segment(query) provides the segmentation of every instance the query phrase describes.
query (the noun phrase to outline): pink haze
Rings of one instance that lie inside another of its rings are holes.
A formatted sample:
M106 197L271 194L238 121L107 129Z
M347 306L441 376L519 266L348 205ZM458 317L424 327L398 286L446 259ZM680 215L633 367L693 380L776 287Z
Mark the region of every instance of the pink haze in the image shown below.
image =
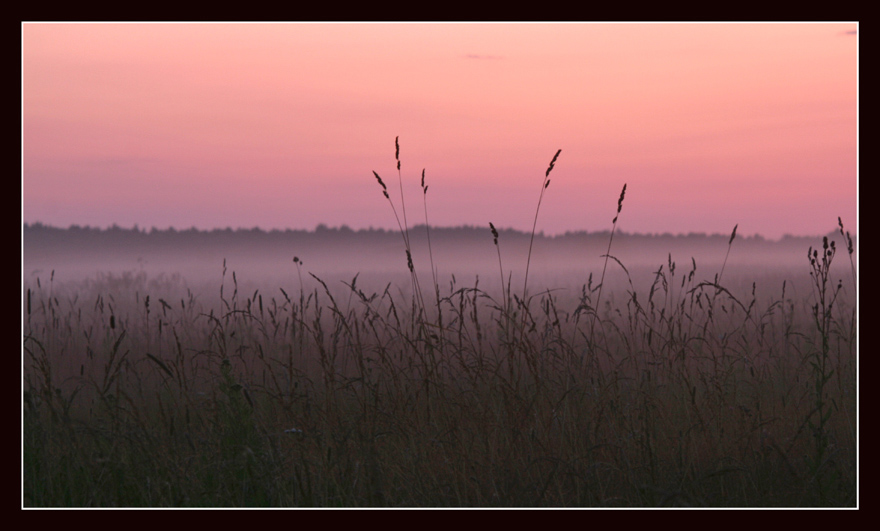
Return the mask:
M317 224L397 228L371 171L376 170L396 194L399 188L394 156L394 137L400 136L400 154L410 223L424 221L419 179L425 167L431 225L486 225L530 229L543 175L556 149L561 149L537 226L547 233L609 229L622 185L629 184L618 228L629 232L729 232L736 223L741 234L812 235L833 231L840 215L848 226L857 226L857 24L73 24L22 24L23 220L66 227L72 224L102 226L313 228Z

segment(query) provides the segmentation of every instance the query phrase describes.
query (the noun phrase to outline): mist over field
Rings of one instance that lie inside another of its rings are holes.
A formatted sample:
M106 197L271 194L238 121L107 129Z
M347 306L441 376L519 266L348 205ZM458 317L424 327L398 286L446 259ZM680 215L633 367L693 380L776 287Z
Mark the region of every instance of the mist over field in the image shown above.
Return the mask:
M311 231L263 231L259 229L218 230L210 231L71 227L66 229L27 223L24 227L24 274L26 283L53 275L56 285L72 285L101 278L139 275L203 292L216 291L223 280L224 261L229 282L234 271L242 289L297 291L301 274L306 290L317 285L308 272L338 288L358 274L358 285L368 290L382 290L389 283L404 289L410 284L403 238L398 231L319 227ZM736 237L728 249L730 234L650 235L615 233L605 276L610 287L629 289L627 272L637 291L649 289L658 270L686 275L696 267L695 275L699 280L713 281L724 265L722 283L733 289L750 289L754 281L760 289L777 290L783 281L808 280L807 248L821 246L821 237L786 237L774 242L758 236ZM454 278L458 286L479 284L481 289L498 290L503 275L514 291L521 291L529 246L529 234L513 230L501 230L497 250L488 227L430 228L430 250L424 224L409 229L415 269L424 288L434 285L430 269L432 259L442 293ZM609 243L609 232L573 232L555 236L535 235L529 274L530 291L571 290L575 296L592 275L594 285L602 274ZM294 258L301 260L299 273Z

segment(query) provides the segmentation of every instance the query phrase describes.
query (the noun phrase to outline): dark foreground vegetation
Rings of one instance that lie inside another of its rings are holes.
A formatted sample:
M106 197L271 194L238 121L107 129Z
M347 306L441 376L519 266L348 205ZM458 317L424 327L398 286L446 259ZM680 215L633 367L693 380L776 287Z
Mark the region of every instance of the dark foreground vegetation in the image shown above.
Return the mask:
M237 276L224 270L220 294L195 294L179 284L150 281L144 274L119 276L61 289L46 274L26 282L23 304L23 506L446 507L856 506L856 478L856 274L852 244L841 222L839 240L819 240L802 262L812 290L795 296L784 281L773 294L727 290L723 269L703 273L694 262L659 264L652 284L603 292L604 271L588 278L575 295L538 290L527 283L512 287L502 259L503 237L492 227L502 288L491 292L478 286L421 282L411 261L411 284L365 291L354 278L341 290L308 273L296 259L299 290L241 293ZM401 224L404 247L410 257L409 230ZM608 267L627 270L611 256Z

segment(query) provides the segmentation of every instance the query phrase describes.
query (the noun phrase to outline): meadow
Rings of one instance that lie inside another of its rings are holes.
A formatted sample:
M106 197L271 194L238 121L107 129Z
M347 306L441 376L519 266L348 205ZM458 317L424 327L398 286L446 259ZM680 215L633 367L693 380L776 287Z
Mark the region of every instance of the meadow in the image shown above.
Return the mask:
M466 283L437 277L429 232L426 249L414 249L405 203L393 201L386 182L374 171L376 182L400 227L400 275L383 287L354 278L329 282L294 258L292 283L272 289L243 290L244 280L223 264L216 292L194 291L178 278L133 272L60 285L47 271L24 281L22 387L23 507L855 507L857 503L857 285L854 243L839 219L839 232L804 250L800 277L759 286L724 270L739 241L733 228L720 269L702 270L695 260L658 262L645 282L615 256L614 231L626 199L623 186L600 268L586 273L578 288L558 291L535 282L531 241L525 263L507 263L504 234L488 226L486 244L498 255L494 281ZM545 173L535 215L535 230L558 152ZM427 187L422 176L425 224L428 228Z

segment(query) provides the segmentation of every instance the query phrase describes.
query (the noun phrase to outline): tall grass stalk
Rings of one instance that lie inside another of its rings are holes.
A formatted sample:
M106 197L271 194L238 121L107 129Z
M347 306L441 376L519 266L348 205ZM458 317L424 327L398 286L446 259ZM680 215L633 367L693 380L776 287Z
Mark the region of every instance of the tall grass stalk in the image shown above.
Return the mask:
M600 280L594 316L591 322L591 336L593 332L596 319L600 310L601 297L605 281L605 277L608 261L610 257L610 251L619 215L622 209L622 205L624 200L627 186L625 182L623 186L618 202L617 212L612 222L612 228L606 252L603 256L605 257L602 273Z
M418 310L424 313L425 307L424 301L418 277L413 263L412 250L408 228L408 224L405 203L405 194L403 188L402 181L401 162L399 156L400 149L399 146L399 137L395 137L395 156L398 174L401 199L401 204L403 216L403 235L405 242L408 265L412 277L414 296L414 301L418 301Z
M542 182L539 198L535 213L532 230L530 236L529 246L524 277L524 282L522 302L523 306L522 311L523 316L522 321L521 341L525 331L528 312L527 313L528 297L528 278L531 260L534 238L536 231L538 217L543 198L544 193L550 183L549 176L553 169L558 158L561 153L561 149L559 149L552 159L545 173L545 176Z
M841 217L838 217L839 231L843 240L846 245L848 255L851 266L851 273L853 294L858 292L856 267L854 257L854 245L849 231L845 231L844 228ZM855 330L854 326L856 321L856 312L857 304L855 304L852 309L852 321L853 327L850 332L850 337L855 338Z
M736 224L732 231L728 244L728 248L719 274L716 279L716 283L720 284L721 283L725 267L729 257L730 251L732 247L732 243L736 236L736 232L739 224Z
M421 176L421 186L423 193L423 202L425 215L426 237L428 246L430 265L432 276L436 308L437 308L437 326L441 331L443 328L443 314L441 306L440 286L437 276L437 269L434 260L430 231L430 225L428 217L427 202L427 195L428 185L425 184L425 169L423 168ZM443 334L438 336L440 339L440 352L444 353L443 340Z
M490 230L491 231L498 258L500 278L500 283L502 294L502 311L505 315L508 311L507 306L508 295L505 289L505 284L502 261L499 243L499 234L496 228L492 222L489 222Z
M437 271L435 266L430 234L430 225L428 217L427 202L427 193L428 187L425 183L425 169L423 168L421 176L421 186L423 193L423 200L425 216L426 236L429 253L429 258L431 265L431 271L435 294L437 299L436 301L439 307L439 283L437 277Z

